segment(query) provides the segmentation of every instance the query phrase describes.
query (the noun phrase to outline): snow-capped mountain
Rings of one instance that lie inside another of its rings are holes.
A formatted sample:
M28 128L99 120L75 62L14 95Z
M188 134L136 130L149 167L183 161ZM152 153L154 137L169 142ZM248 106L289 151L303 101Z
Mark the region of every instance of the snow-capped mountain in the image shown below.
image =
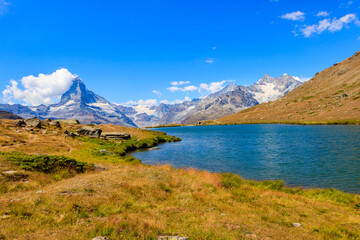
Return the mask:
M303 83L299 81L293 77L289 75L285 74L282 76L277 78L273 78L266 74L265 76L256 83L250 86L241 88L252 94L255 99L260 103L262 103L276 100L287 94L289 92L293 90L297 87Z
M117 109L123 112L133 120L140 127L150 126L173 123L192 124L202 120L207 120L220 118L230 114L236 113L247 108L254 106L260 103L277 100L303 83L286 74L278 78L273 78L266 74L265 76L256 83L250 86L238 86L233 82L221 90L211 94L202 99L195 99L178 104L161 104L158 106L139 106L128 107L117 105Z
M6 110L19 115L25 118L33 117L36 116L41 118L62 119L70 119L74 118L79 120L83 124L87 124L91 123L98 124L114 124L132 127L136 127L132 120L104 98L87 89L85 85L80 78L76 78L68 91L62 95L59 103L47 106L43 105L30 107L19 105L0 104L0 110Z

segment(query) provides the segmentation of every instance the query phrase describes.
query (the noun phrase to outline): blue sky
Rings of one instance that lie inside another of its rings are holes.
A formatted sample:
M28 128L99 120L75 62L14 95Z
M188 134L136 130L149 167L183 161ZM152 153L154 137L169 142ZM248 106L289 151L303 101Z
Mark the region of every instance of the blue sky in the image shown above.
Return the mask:
M271 0L246 1L234 0L179 1L165 0L140 1L80 0L0 0L0 90L5 91L6 97L1 94L0 102L20 102L30 104L48 103L55 100L59 93L67 88L70 74L76 74L86 83L87 87L112 102L121 103L141 100L148 103L164 101L170 102L202 96L221 87L232 81L241 85L250 85L267 73L271 76L280 76L285 73L295 76L307 78L337 62L341 61L360 50L360 0L345 1ZM11 85L10 80L14 80L18 83L7 89L6 85ZM38 74L53 74L48 76Z

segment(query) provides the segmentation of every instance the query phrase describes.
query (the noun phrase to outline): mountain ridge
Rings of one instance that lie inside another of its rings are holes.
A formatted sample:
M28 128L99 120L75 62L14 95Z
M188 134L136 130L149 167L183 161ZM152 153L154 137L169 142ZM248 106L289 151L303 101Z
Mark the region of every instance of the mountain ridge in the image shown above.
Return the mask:
M220 124L237 123L287 122L294 123L311 123L352 122L360 119L360 50L356 53L343 61L321 71L308 81L283 97L274 102L264 103L232 115L221 118L217 120Z

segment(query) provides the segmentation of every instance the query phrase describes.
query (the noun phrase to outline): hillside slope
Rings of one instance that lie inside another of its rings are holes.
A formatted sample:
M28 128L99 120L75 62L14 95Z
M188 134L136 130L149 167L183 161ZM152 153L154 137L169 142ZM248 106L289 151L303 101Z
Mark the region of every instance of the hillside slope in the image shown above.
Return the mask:
M324 70L302 85L278 100L273 102L264 103L237 113L217 120L220 124L235 123L262 123L275 122L279 123L283 122L288 123L335 123L360 122L360 51L351 57Z
M1 111L0 109L0 119L22 119L21 117L10 112L6 111Z

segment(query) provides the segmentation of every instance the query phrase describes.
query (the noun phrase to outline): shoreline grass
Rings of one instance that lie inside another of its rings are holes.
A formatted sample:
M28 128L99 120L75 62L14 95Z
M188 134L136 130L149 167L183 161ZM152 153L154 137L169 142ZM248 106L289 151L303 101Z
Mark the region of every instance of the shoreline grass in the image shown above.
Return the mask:
M66 138L46 134L25 132L19 133L10 127L0 127L5 139L12 139L0 148L6 152L0 155L0 239L91 239L97 236L106 236L110 239L156 239L160 235L185 236L191 239L360 239L360 196L331 189L314 189L292 188L285 186L283 181L260 181L246 180L235 174L227 173L214 173L193 169L176 169L170 166L157 166L145 165L123 154L136 148L151 147L162 142L175 141L175 137L168 136L159 132L133 129L132 140L118 142L98 139ZM73 171L80 162L89 165L98 164L106 167L101 170ZM50 160L59 158L71 162L72 168L65 164L58 166ZM31 166L40 160L51 166L36 164L31 168L22 168L22 161ZM17 175L13 178L5 175L14 170ZM8 155L18 157L13 162L6 159ZM103 148L112 154L98 153ZM301 223L301 228L294 227L293 223ZM49 155L38 155L34 154L42 151ZM55 149L61 142L65 146ZM18 151L23 152L15 154L10 151Z

